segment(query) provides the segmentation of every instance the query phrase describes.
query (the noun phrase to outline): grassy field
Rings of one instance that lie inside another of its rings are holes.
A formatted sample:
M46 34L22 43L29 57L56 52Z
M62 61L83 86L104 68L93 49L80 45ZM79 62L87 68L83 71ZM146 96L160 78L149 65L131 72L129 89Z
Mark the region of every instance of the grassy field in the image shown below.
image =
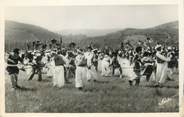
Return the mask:
M5 85L6 85L5 98L6 96L5 102L5 106L6 112L33 112L66 113L70 113L85 112L83 113L92 112L100 113L103 112L163 112L179 112L178 82L178 74L175 75L175 81L168 81L163 88L154 88L151 83L149 83L142 81L140 87L132 86L134 87L129 87L127 80L116 77L112 77L104 78L100 76L98 82L94 83L94 82L87 84L84 92L78 91L74 86L74 79L71 79L72 83L71 84L67 84L62 88L60 89L52 86L52 79L44 77L42 82L38 82L36 76L32 81L28 81L24 73L20 73L19 78L19 82L20 86L25 87L21 90L12 91L11 88L10 80L6 74ZM170 100L165 101L163 104L159 104L166 98Z

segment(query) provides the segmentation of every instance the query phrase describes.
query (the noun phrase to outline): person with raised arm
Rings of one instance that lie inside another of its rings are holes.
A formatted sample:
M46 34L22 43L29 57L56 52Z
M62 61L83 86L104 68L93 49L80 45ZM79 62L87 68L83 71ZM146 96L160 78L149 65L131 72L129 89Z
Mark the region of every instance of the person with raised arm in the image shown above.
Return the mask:
M157 52L156 53L156 82L155 87L162 87L163 85L163 83L165 83L167 77L168 63L170 60L170 58L165 56L164 54L165 54L163 50L162 51L162 47L159 43L155 48Z

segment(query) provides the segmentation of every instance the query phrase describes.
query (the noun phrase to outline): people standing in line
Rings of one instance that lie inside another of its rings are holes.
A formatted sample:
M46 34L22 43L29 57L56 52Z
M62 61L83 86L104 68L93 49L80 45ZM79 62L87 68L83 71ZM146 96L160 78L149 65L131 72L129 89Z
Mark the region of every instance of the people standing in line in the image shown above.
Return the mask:
M29 55L25 54L24 61L26 72L29 71L28 66L32 65L32 73L28 80L31 80L37 72L38 76L38 81L42 81L42 70L45 65L50 69L46 72L51 72L46 75L53 76L53 86L63 87L65 83L67 83L70 73L75 77L75 86L80 90L82 89L85 83L85 80L94 80L94 82L97 78L97 71L101 72L101 76L115 76L115 74L120 74L120 76L125 76L128 80L131 85L139 85L140 79L142 75L146 75L147 82L152 74L156 71L156 82L155 86L161 86L167 79L167 77L172 75L174 70L173 70L176 65L177 58L175 55L174 49L168 48L169 49L163 48L163 50L161 45L157 45L152 51L152 53L146 52L152 47L148 46L142 46L139 41L139 46L134 49L129 43L124 46L121 42L121 47L118 51L114 51L107 46L103 50L98 52L98 49L94 49L90 46L87 47L87 51L83 51L82 49L77 49L77 53L75 53L76 50L74 45L71 50L60 48L56 48L52 51L48 51L44 49L46 51L37 51L39 50L34 51L30 58ZM19 57L18 61L21 61L18 50L14 50L15 52L10 56L16 55L17 52ZM12 80L12 85L16 88L14 81L16 80ZM12 79L14 79L16 79L16 76L12 75ZM151 64L155 62L156 57L156 65ZM8 69L12 69L10 64ZM142 67L146 68L142 72ZM157 66L156 70L153 69ZM17 66L15 61L16 64L12 66ZM64 54L66 51L66 55ZM12 58L10 57L8 60ZM71 44L75 45L74 43ZM11 70L8 71L11 72ZM143 74L140 73L143 72Z

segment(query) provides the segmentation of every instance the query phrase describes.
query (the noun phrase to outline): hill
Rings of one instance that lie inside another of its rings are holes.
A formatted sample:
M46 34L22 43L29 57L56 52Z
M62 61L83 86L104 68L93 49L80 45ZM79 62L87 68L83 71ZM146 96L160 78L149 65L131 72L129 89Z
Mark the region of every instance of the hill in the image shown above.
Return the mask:
M60 34L65 35L79 35L80 34L81 35L85 35L89 37L93 37L105 35L109 33L116 32L122 29L66 29L68 30L64 30L56 31Z
M27 24L11 21L5 21L5 39L6 49L12 48L16 46L18 42L20 47L20 48L25 47L25 45L26 41L30 41L39 40L44 42L50 40L54 38L56 38L56 39L60 37L60 35L52 32L48 30L38 26Z
M138 40L145 41L147 37L149 37L155 42L166 43L164 44L171 45L178 45L178 21L174 21L176 22L171 22L157 26L145 29L141 29L129 28L109 33L104 35L92 37L87 36L83 34L71 35L73 34L67 35L62 35L63 41L64 43L68 43L72 41L76 42L78 46L83 47L87 46L88 44L92 42L98 47L103 47L104 45L108 45L112 47L113 48L117 48L120 43L120 42L129 40L134 46ZM58 40L61 36L60 34L52 32L48 30L38 26L27 24L11 21L6 21L5 24L5 45L6 43L5 49L8 50L15 47L18 43L19 48L25 48L25 45L26 41L30 41L39 40L43 42L47 42L54 38Z
M90 43L91 42L95 43L97 46L102 47L105 45L109 45L113 48L119 47L117 45L121 44L120 43L120 42L125 41L125 42L129 40L133 45L136 44L136 43L138 40L145 41L147 37L150 37L155 43L158 42L168 45L174 45L178 46L178 39L179 41L178 32L178 22L176 21L174 22L172 22L160 25L155 27L144 29L140 29L128 28L123 30L108 34L104 36L91 37L86 40L84 40L81 44L81 45L85 45Z
M13 21L7 20L5 22L5 50L10 50L18 46L20 48L26 48L25 44L27 43L25 42L31 42L37 40L38 40L45 43L45 42L49 42L54 38L58 40L58 39L62 36L58 33L53 32L41 27L29 24L21 23ZM83 40L87 38L85 35L80 34L76 35L66 35L68 36L62 35L63 41L63 42L68 43L72 41L78 42L82 42L80 41Z

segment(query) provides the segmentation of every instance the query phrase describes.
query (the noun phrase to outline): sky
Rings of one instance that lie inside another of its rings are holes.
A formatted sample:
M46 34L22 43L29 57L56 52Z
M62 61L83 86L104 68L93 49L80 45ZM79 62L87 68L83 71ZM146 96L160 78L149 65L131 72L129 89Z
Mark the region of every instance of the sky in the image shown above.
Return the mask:
M25 23L36 25L46 28L50 30L57 31L67 29L113 29L136 28L147 28L159 25L165 23L178 20L178 10L177 5L143 5L145 6L139 5L125 6L121 5L123 6L54 6L20 7L9 7L5 9L5 19Z

